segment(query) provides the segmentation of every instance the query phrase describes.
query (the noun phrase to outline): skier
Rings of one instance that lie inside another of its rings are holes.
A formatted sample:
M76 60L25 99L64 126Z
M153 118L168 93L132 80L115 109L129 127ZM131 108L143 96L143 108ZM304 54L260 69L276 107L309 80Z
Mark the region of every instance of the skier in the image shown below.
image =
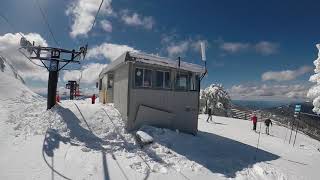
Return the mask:
M208 111L208 116L207 121L209 124L209 118L211 122L212 121L212 117L213 113L212 114L212 110L209 106Z
M269 126L271 125L272 127L272 122L269 118L264 121L264 122L266 126L266 134L269 135Z
M92 97L91 96L92 102L92 104L95 104L95 101L96 97L94 93Z
M59 93L56 97L56 103L60 103L60 98Z
M251 116L251 120L253 123L253 130L256 131L257 123L257 118L255 114L253 114L252 118Z

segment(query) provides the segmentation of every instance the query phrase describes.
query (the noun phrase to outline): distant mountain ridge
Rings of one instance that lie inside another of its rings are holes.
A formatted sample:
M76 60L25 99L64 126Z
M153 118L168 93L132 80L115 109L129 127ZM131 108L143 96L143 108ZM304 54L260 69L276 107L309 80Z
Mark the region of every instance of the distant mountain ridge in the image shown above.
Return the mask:
M277 107L284 105L286 105L294 103L298 103L300 102L296 102L290 101L292 102L286 101L267 101L249 100L232 100L232 103L237 106L245 107L253 110L264 109L270 108Z
M311 137L320 141L320 116L318 116L312 111L313 107L312 102L303 102L287 103L286 105L284 101L282 105L276 105L282 102L268 102L268 104L264 104L264 101L260 102L254 101L236 101L231 109L232 113L232 117L242 119L250 120L251 115L254 111L258 110L261 114L262 121L265 118L269 118L282 124L283 126L292 127L292 125L296 127L298 126L299 130L303 132ZM295 106L298 104L302 105L301 106L301 113L298 119L294 117Z

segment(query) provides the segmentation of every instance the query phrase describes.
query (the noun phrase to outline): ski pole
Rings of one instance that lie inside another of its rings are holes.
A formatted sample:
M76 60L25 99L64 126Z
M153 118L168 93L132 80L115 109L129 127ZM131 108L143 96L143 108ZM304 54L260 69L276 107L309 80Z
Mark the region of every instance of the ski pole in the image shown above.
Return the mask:
M261 123L260 121L259 133L258 140L257 144L256 151L255 155L254 160L256 160L257 153L259 148L260 139L261 129Z
M289 123L288 121L288 126L285 128L287 128L284 140L284 144L285 143L289 129Z
M299 123L297 123L296 133L295 136L293 144L293 148L294 147L296 140L298 130L299 126Z
M294 123L292 123L292 126L290 134L289 143L290 145L291 142L292 132L294 128Z

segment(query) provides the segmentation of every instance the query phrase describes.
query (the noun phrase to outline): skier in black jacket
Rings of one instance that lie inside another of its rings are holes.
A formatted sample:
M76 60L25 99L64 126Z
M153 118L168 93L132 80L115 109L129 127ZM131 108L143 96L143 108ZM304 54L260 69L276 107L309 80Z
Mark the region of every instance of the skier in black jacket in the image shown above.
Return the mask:
M266 126L266 134L269 135L269 126L272 125L272 122L269 118L264 121L264 122Z
M208 116L207 121L209 124L209 118L211 122L212 121L212 117L213 113L211 108L208 108Z

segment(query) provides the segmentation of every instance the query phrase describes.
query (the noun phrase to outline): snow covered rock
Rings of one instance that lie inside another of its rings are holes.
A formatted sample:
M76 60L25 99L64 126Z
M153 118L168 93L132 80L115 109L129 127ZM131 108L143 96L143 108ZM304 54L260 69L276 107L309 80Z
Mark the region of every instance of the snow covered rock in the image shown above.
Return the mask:
M153 138L148 134L145 132L141 130L139 130L136 132L136 136L139 143L143 145L151 144L153 142Z

